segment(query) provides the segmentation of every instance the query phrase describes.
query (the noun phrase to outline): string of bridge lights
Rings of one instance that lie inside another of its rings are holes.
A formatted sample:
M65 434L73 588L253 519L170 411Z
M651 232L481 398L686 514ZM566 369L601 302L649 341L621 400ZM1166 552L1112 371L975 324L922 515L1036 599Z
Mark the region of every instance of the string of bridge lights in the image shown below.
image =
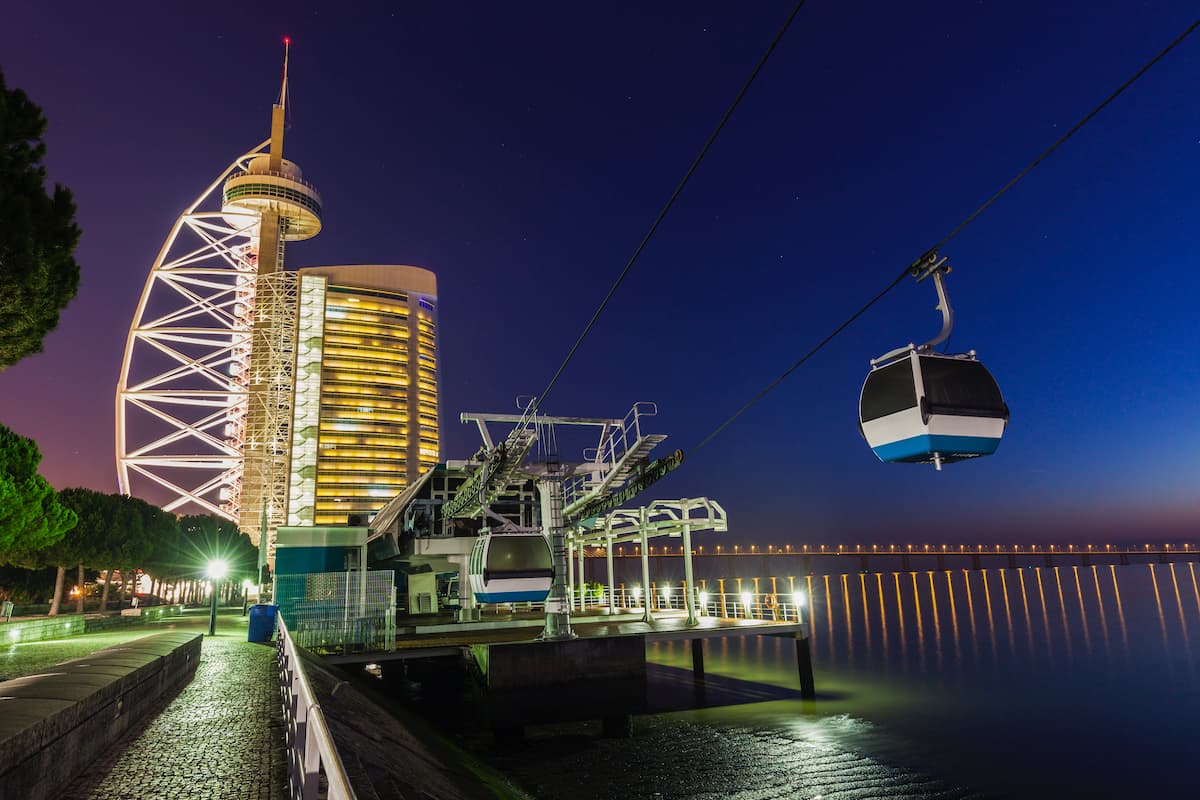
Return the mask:
M1008 422L1009 412L994 381L971 352L947 357L932 350L949 337L953 319L942 279L951 270L938 252L1200 27L1198 18L1167 45L1117 87L1081 119L872 297L688 451L688 456L697 453L911 275L919 282L933 276L938 293L943 320L942 332L932 340L920 346L910 344L874 359L860 401L860 424L865 438L880 459L888 462L933 463L938 470L943 464L993 453ZM541 394L535 398L526 416L532 419L623 282L806 1L799 0L713 132L635 250ZM909 390L915 398L905 421L901 413L877 416L888 409L887 384L895 384L894 376L885 375L888 370L908 372ZM965 406L945 396L965 387L977 396ZM943 405L939 408L931 398L940 393ZM942 417L939 436L938 416Z

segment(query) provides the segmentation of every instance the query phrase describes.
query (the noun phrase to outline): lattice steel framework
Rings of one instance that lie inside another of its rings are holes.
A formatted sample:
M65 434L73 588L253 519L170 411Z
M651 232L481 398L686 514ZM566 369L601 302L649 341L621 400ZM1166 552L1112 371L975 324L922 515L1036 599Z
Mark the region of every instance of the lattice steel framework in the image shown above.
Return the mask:
M264 522L269 531L286 522L293 401L298 275L280 271L258 276L253 318L249 389L245 419L244 465L239 504L239 527L247 531L257 531ZM273 559L273 541L265 557ZM282 246L276 263L282 268Z
M168 495L162 506L167 511L200 510L237 521L241 501L250 358L257 279L256 247L261 213L221 211L220 185L235 171L246 171L251 160L266 149L269 140L233 161L176 220L149 273L128 336L116 397L116 448L119 485L123 493L145 495L144 486L155 496ZM199 210L215 204L216 210Z

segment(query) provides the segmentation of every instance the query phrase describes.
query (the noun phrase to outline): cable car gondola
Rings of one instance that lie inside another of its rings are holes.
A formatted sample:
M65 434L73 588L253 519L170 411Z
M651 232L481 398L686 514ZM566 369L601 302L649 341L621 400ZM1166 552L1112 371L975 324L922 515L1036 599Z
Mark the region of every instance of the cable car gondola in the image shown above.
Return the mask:
M469 559L469 580L475 599L482 603L501 603L525 601L538 602L545 600L550 590L554 574L550 547L545 536L539 532L512 527L516 530L484 530L476 541Z
M1010 413L995 380L972 351L954 356L935 353L932 348L948 337L953 324L953 313L948 302L942 276L949 271L944 258L937 260L936 255L923 260L914 271L920 281L932 274L938 292L944 325L939 336L924 345L900 347L871 362L872 368L863 385L860 397L860 431L878 458L883 462L933 463L940 471L942 464L994 454L1007 425Z

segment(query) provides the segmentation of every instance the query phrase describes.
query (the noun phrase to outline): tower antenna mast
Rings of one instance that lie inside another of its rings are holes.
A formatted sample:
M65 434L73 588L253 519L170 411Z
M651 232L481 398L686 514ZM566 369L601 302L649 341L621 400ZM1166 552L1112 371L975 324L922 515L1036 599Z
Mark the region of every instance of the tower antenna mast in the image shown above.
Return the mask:
M269 169L274 172L280 171L282 166L282 160L284 128L284 117L286 106L288 82L288 59L290 47L290 37L284 37L283 41L285 49L284 54L282 83L278 102L272 107L271 136L269 150Z

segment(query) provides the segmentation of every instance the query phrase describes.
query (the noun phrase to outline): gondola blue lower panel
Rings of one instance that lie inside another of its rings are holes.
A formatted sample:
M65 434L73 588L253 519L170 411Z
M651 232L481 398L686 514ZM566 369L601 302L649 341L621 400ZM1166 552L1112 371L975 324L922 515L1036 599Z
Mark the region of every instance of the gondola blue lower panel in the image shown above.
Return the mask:
M483 593L475 593L476 601L487 603L528 602L540 602L545 600L548 595L548 590L527 590L523 591L510 591Z
M881 461L888 462L923 461L931 459L933 453L939 453L945 458L966 458L994 454L1000 442L1000 438L925 434L875 447L873 451Z

